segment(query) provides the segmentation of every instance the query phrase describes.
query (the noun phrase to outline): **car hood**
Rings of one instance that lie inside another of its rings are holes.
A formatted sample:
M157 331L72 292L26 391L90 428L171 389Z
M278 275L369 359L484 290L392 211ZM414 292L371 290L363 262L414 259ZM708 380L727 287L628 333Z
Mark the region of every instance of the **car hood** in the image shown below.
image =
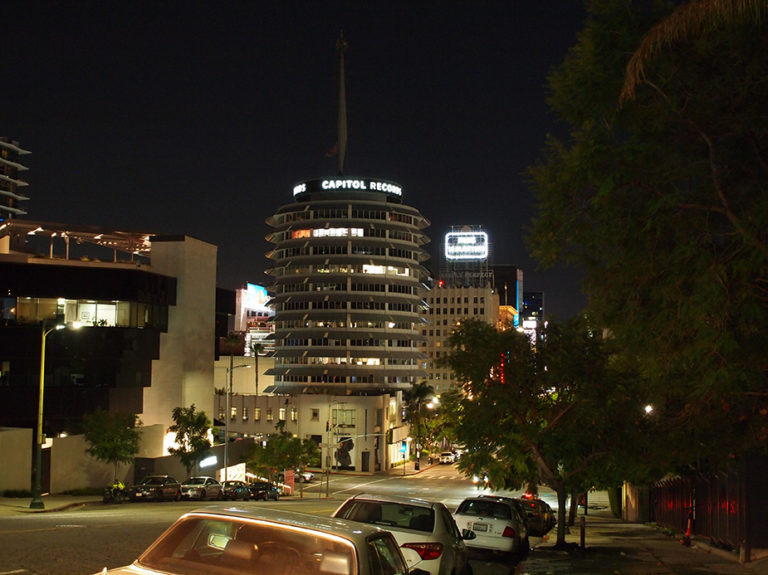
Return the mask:
M147 575L153 573L158 573L158 575L161 575L161 572L157 572L144 568L139 568L132 564L127 566L107 570L106 567L101 571L93 575L134 575L138 574Z

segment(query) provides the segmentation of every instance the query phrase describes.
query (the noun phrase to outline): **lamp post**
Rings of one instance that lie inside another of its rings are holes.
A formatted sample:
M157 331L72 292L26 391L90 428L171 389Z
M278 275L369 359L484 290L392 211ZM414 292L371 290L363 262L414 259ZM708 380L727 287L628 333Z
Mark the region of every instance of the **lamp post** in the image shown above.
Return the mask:
M229 422L231 418L231 408L230 404L233 386L233 370L239 368L248 368L251 366L244 364L233 367L233 354L230 354L230 364L227 369L228 373L228 389L226 395L225 429L224 446L224 481L228 481L228 455L229 433Z
M35 448L35 475L33 489L33 497L28 508L33 509L44 509L44 504L41 498L42 451L42 446L44 441L43 430L44 392L45 359L46 349L46 338L51 332L63 329L68 326L62 324L58 324L52 327L46 329L45 323L43 323L41 339L41 353L40 355L38 413ZM80 328L80 323L75 323L71 325L75 329Z
M416 458L414 466L415 472L420 470L421 442L421 396L417 400L417 414L416 437L416 444L415 448L416 452Z
M332 455L332 431L334 426L333 423L332 409L334 405L341 404L343 405L346 402L341 402L337 400L329 400L328 407L328 417L326 425L327 438L325 462L326 474L326 498L329 498L330 488L330 475L332 467L331 459Z

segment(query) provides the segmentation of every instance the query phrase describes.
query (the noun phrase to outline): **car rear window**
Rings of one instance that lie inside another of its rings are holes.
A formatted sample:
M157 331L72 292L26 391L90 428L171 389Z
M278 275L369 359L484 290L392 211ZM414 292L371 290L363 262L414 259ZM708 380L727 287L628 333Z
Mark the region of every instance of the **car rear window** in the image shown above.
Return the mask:
M351 542L340 537L302 528L249 520L245 518L223 518L189 517L178 522L138 559L139 565L163 572L172 573L219 575L231 575L235 573L356 573L358 568L355 547Z
M457 514L481 517L489 517L508 520L512 517L510 508L507 504L499 502L484 500L466 500L457 508Z
M354 500L347 503L335 516L369 524L407 528L430 533L434 531L435 514L431 508L393 502L360 500Z

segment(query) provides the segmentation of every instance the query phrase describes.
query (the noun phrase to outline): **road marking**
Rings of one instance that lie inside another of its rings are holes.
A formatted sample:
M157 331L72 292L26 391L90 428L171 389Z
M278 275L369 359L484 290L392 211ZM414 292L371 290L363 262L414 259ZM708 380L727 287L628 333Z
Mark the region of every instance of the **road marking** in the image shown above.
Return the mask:
M25 569L18 569L16 570L1 572L0 571L0 575L8 575L26 573L31 573Z
M372 485L372 484L384 481L389 480L388 476L387 478L383 478L378 480L370 481L364 483L360 483L354 486L345 489L334 491L334 494L342 493L348 491L355 490L367 485Z

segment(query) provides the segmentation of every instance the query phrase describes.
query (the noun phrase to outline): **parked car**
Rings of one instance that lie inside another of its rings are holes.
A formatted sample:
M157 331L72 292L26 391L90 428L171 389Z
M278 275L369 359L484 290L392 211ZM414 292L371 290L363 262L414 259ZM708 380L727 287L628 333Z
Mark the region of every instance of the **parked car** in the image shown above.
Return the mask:
M279 499L280 491L278 487L271 483L263 481L250 483L249 486L249 490L252 498L256 500L271 500L276 501Z
M407 561L417 559L414 551L400 549L392 534L382 529L353 522L278 509L257 508L246 512L232 508L215 507L184 514L130 565L100 572L101 575L128 575L140 573L148 575L188 574L193 573L240 575L259 573L265 575L310 573L356 575L379 575L384 574L427 575L425 571L409 569Z
M452 452L448 451L447 451L440 453L439 462L441 464L451 464L455 462L455 456Z
M314 474L309 471L298 471L297 469L296 475L298 482L310 482L314 480Z
M131 501L145 501L179 500L181 497L181 486L179 482L171 476L165 475L151 475L146 477L139 483L129 488L128 495Z
M359 494L349 498L333 513L333 517L379 526L391 532L401 547L407 549L412 549L418 553L420 561L412 566L426 571L432 575L470 575L472 571L469 562L469 553L463 539L472 539L475 535L471 531L461 532L458 528L449 511L442 503L404 497L366 494Z
M196 477L191 477L184 481L181 486L181 492L182 498L193 500L218 499L222 499L222 487L220 483L212 477L206 476L198 476Z
M467 544L472 548L488 550L516 556L526 554L529 548L529 541L525 517L518 506L512 498L493 496L479 496L467 498L458 506L453 516L459 528L473 531L476 537Z
M249 500L251 496L248 484L243 481L237 480L227 480L222 483L222 499L235 500L240 499L245 500Z
M525 494L520 499L525 508L530 533L535 536L542 536L549 532L556 523L556 517L550 505L544 501L530 494Z
M294 472L294 480L297 482L311 482L314 478L314 474L309 471L301 471L297 468ZM282 471L277 474L277 481L281 483L285 482L285 475Z

